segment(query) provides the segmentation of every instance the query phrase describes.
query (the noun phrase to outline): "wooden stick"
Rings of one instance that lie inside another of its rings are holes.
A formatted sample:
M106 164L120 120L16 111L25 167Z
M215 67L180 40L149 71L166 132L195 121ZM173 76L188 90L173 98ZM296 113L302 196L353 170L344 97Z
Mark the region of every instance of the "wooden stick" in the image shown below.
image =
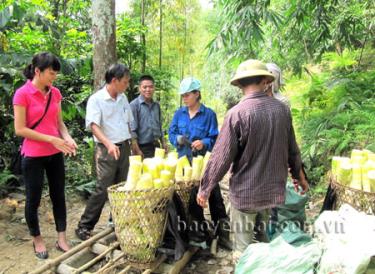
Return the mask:
M90 247L85 247L85 248L74 254L57 265L55 268L56 273L61 274L71 274L76 268L70 266L72 265L76 265L77 261L78 263L82 257L91 253Z
M99 261L109 253L113 250L117 248L120 244L119 242L116 242L104 252L97 256L93 259L85 264L74 271L74 273L79 273L87 269L98 262Z
M103 271L108 269L109 267L113 265L118 261L126 255L123 252L122 254L118 256L114 259L109 261L109 262L99 269L98 269L96 273L103 273Z
M99 239L112 232L114 228L108 228L103 231L97 234L66 252L42 266L34 271L30 272L30 274L39 274L44 272L45 271L58 265L58 264L84 248L90 246Z
M124 274L132 268L132 267L133 266L129 265L120 272L117 274Z
M185 266L190 260L191 258L199 249L198 247L190 247L189 250L184 253L183 257L174 264L172 269L169 272L169 274L176 274L180 273Z
M150 274L154 271L167 259L167 255L165 254L163 254L155 261L150 269L146 269L142 274Z
M65 263L62 263L58 266L57 273L64 274L69 274L73 273L74 270L75 272L75 268L72 267Z
M217 253L217 247L218 241L218 237L217 237L213 239L211 243L210 250L211 254L216 255Z

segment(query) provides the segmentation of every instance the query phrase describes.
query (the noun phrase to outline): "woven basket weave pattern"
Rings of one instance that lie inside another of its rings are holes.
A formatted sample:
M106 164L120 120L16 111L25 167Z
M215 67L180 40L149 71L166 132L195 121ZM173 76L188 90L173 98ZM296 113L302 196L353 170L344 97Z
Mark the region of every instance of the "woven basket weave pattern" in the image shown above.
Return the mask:
M188 216L189 208L189 203L191 192L193 188L196 184L196 182L194 181L188 182L180 181L175 183L175 188L176 192L180 198L183 204L186 216Z
M166 208L169 201L173 193L174 186L165 188L145 190L117 191L118 184L108 188L108 193L112 216L115 226L115 232L120 244L121 249L126 255L128 260L138 263L149 263L155 259L156 249L160 244L164 233L167 213Z
M349 204L358 210L370 214L375 215L375 193L372 193L359 190L341 184L337 182L334 178L330 177L330 183L336 195L335 209L338 209L341 205L345 203Z

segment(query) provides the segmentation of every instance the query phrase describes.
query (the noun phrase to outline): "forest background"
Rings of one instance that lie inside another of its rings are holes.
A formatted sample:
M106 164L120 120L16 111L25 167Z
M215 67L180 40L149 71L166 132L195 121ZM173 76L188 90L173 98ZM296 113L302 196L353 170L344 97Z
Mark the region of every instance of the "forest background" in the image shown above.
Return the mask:
M127 93L129 101L137 96L137 78L144 73L152 74L156 80L156 98L161 104L164 119L163 126L166 132L174 112L181 104L177 91L179 80L191 75L201 80L203 103L215 110L221 124L227 110L241 99L239 89L230 86L229 81L239 63L249 58L277 63L283 70L285 83L282 92L290 99L295 128L310 182L314 185L314 192L325 192L325 177L333 155L346 155L354 148L375 150L375 1L337 0L216 0L209 2L193 0L135 0L126 2L126 12L116 12L116 50L117 60L129 66L132 73L132 81ZM63 67L55 84L63 93L63 117L73 136L79 143L78 156L66 159L67 190L75 193L88 194L95 184L95 178L92 171L93 143L91 135L84 130L85 107L88 98L94 91L92 12L92 4L101 0L1 0L0 6L0 197L16 189L22 189L22 179L11 174L8 169L12 153L17 149L18 144L14 134L12 102L14 91L23 84L22 70L36 52L49 51L60 57Z

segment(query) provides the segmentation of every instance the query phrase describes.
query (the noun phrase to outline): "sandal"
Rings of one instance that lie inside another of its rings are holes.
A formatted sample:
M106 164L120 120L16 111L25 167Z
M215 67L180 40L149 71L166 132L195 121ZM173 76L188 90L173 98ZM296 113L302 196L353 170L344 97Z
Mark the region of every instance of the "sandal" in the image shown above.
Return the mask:
M76 237L77 236L80 240L84 241L90 238L91 236L91 231L89 229L82 227L80 227L75 230Z
M45 251L38 252L36 251L34 242L33 241L33 246L34 252L36 257L40 259L47 259L48 257L48 252L47 250Z
M68 251L68 250L63 249L59 244L58 241L56 241L55 246L58 251L60 251L64 253Z

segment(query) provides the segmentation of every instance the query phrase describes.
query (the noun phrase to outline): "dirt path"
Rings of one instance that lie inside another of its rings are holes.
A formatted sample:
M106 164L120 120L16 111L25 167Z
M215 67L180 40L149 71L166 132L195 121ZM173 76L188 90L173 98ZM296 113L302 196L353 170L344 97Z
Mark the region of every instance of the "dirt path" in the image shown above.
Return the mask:
M0 215L0 273L14 274L25 273L46 263L46 260L40 260L36 258L33 252L32 243L24 218L24 202L20 202L16 207L13 200L5 199L0 202L1 206ZM62 253L55 249L56 234L50 201L48 196L42 199L39 213L41 232L46 244L51 259L58 257ZM67 198L68 221L67 234L71 244L76 244L80 241L75 237L74 230L84 209L85 203L82 199L75 197L73 198ZM109 213L109 208L106 206L96 228L97 231L105 228Z
M51 204L48 197L43 197L39 211L41 232L45 240L49 254L49 260L39 260L33 253L32 244L24 218L24 202L17 203L15 199L5 199L0 201L0 274L15 274L26 273L41 266L51 259L55 258L63 254L55 249L56 234L52 212ZM201 254L193 259L183 273L218 273L223 274L232 272L233 268L229 259L230 253L220 249L217 258ZM85 201L77 197L68 197L67 201L68 219L67 236L72 245L76 244L80 242L75 236L74 231L85 206ZM109 207L107 204L104 209L101 217L95 229L94 233L98 232L106 228L109 215Z
M17 274L26 273L37 268L46 263L47 260L40 260L36 258L33 252L31 239L24 218L24 202L16 202L23 197L15 197L16 199L8 198L0 201L0 274ZM195 256L183 272L184 273L220 274L233 273L233 266L231 262L231 253L220 248L216 257L200 253ZM56 234L52 212L51 204L48 196L42 199L39 213L41 230L49 251L50 259L56 258L63 253L56 250L54 246L56 239ZM76 197L67 197L68 223L67 232L68 238L72 245L78 244L80 241L75 236L74 231L85 206L85 202L82 198ZM307 211L308 219L313 219L319 212L321 201L321 196L313 202L310 202ZM109 214L109 207L107 203L104 209L101 217L95 229L94 233L98 232L106 228ZM223 198L227 201L227 196Z

